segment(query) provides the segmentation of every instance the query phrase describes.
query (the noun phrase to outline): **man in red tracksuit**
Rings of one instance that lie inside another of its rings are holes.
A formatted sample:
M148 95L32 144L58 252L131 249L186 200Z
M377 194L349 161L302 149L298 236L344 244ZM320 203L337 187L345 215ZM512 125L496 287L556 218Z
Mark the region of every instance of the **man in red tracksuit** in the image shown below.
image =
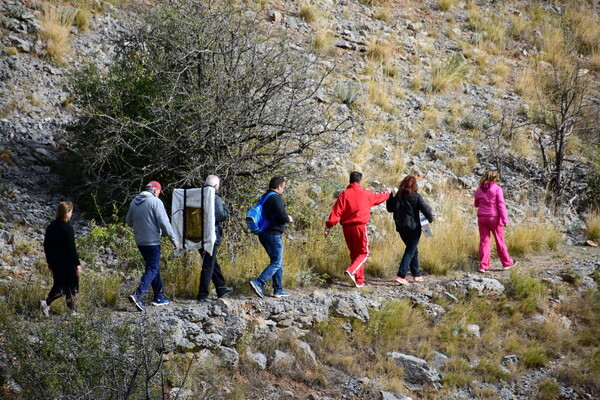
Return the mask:
M384 202L389 198L392 189L386 189L386 191L381 193L376 193L361 187L360 182L362 178L362 173L354 171L350 175L350 183L346 189L339 195L336 202L326 223L326 227L324 233L326 237L329 233L331 228L336 225L339 221L342 226L344 237L350 252L351 264L346 270L345 273L350 282L357 287L364 287L364 266L369 254L369 245L366 225L370 219L370 209L375 206Z

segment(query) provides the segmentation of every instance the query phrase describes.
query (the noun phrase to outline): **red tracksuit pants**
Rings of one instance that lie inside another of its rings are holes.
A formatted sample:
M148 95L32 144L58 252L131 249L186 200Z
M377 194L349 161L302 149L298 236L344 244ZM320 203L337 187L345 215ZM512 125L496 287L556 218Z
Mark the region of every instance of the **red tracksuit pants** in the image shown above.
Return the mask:
M351 265L346 270L355 277L357 285L364 283L364 265L366 262L369 255L369 244L366 224L356 224L354 225L342 225L344 237L350 253Z

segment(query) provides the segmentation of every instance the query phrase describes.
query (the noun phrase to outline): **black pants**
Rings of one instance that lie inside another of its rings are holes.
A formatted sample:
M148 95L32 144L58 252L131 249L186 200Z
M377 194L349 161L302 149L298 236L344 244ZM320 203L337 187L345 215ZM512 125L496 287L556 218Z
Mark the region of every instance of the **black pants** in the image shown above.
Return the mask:
M52 271L53 275L53 285L47 297L46 302L48 306L54 301L64 295L66 296L66 304L71 309L75 309L75 296L79 289L79 278L74 269L60 266L56 266Z
M208 290L210 283L212 280L217 292L217 296L220 296L225 285L225 280L222 273L221 268L217 260L217 254L218 246L216 243L213 248L213 254L211 255L203 249L199 251L203 259L200 280L200 284L198 296L198 299L202 299L207 298L209 293Z
M402 240L406 246L405 251L399 266L398 276L402 278L406 278L407 272L410 267L411 276L416 277L420 276L418 256L418 245L421 234L421 229L417 229L415 230L403 230L399 232Z

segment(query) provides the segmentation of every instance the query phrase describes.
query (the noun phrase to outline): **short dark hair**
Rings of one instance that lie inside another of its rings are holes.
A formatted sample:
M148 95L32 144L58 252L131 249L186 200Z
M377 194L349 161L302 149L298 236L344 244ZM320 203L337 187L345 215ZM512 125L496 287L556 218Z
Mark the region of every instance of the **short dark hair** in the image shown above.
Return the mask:
M269 183L269 189L276 189L280 186L285 182L285 178L282 176L275 176L273 177L272 177Z
M352 183L360 182L362 179L362 173L357 171L354 171L350 173L350 177L349 182Z

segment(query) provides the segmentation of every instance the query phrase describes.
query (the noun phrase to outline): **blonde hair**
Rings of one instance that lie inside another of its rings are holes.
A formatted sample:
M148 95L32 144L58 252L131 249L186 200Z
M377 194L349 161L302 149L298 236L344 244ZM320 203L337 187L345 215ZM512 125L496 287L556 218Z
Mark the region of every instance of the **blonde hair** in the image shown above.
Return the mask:
M496 171L491 170L487 170L481 178L480 181L480 186L483 186L485 183L490 182L498 182L499 180L499 173Z
M65 202L60 202L57 208L56 213L56 220L62 222L66 222L69 220L68 213L73 210L73 202L67 201Z

